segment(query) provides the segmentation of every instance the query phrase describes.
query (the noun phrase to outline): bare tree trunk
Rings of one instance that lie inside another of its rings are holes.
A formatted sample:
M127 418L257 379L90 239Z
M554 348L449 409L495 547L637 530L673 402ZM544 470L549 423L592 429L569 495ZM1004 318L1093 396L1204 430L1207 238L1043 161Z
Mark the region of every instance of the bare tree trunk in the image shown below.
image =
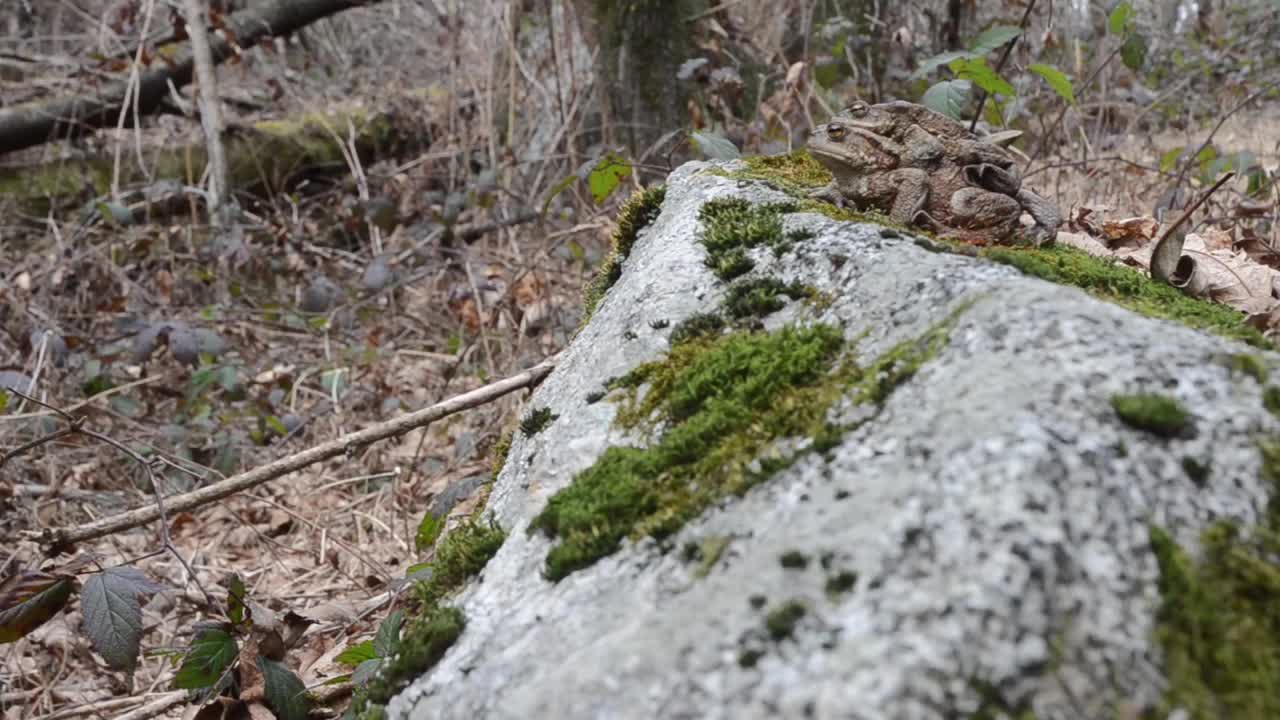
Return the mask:
M215 66L208 38L205 20L206 10L203 0L184 0L183 10L190 38L198 92L198 102L208 159L207 209L211 225L216 228L220 226L220 220L226 192L227 171L226 158L221 136L222 124L217 90Z
M0 154L38 145L53 139L78 137L98 128L114 126L120 116L123 102L128 95L128 80L112 84L100 91L89 95L68 97L0 109ZM233 36L240 47L250 47L263 38L286 36L318 20L351 8L378 3L382 0L276 0L268 5L235 13L226 22L229 33L213 38L210 47L213 62L218 63L233 55L234 49L227 38ZM146 115L155 111L168 94L170 83L179 88L190 83L194 72L194 62L190 51L175 52L171 63L157 63L141 74L136 103L138 115ZM165 57L173 48L162 48L154 54ZM135 122L134 113L127 113L127 122Z
M676 77L680 66L697 52L692 43L692 19L706 8L704 0L630 0L623 2L608 0L578 0L580 16L589 35L599 48L604 77L603 88L605 111L617 137L611 138L626 144L638 159L658 141L668 131L684 126L687 95Z

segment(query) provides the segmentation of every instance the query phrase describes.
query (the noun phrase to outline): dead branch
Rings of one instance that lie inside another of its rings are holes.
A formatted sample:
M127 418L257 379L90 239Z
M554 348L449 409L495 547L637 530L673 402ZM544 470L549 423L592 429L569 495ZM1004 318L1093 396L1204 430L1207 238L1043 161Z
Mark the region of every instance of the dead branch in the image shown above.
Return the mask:
M0 110L0 154L42 144L52 139L75 138L98 128L115 126L129 95L129 81L124 79L93 93L24 104ZM235 13L227 18L226 32L210 37L210 49L214 63L220 63L239 51L267 38L286 36L316 21L351 8L374 4L382 0L277 0L269 5ZM140 74L136 100L137 115L154 113L169 93L169 86L183 87L191 83L194 72L194 62L190 48L166 46L157 49L156 57L168 57L172 51L172 60L166 63L158 62ZM127 126L137 120L128 113Z
M523 372L392 420L372 426L199 489L165 498L165 506L169 512L186 511L208 504L299 470L311 465L340 455L353 453L362 446L401 435L458 412L485 404L514 391L536 385L554 369L558 358L554 356ZM140 526L162 517L157 505L149 505L78 526L46 529L38 537L51 553L68 545Z

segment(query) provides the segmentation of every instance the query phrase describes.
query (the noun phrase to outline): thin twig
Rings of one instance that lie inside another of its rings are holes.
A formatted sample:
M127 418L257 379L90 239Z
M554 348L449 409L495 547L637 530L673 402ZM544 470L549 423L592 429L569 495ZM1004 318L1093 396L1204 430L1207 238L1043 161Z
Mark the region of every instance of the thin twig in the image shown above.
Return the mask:
M1071 103L1065 103L1047 131L1040 136L1035 152L1029 157L1026 167L1029 169L1047 145L1048 139L1057 129L1063 120L1067 111L1071 107ZM1081 94L1089 87L1102 71L1119 53L1124 46L1120 45L1113 49L1106 59L1095 68L1079 89Z
M994 69L995 75L999 73L1008 59L1022 34L1015 37L1005 44L1004 50ZM978 105L969 129L971 133L976 132L976 125L982 113L989 93L979 87L980 93ZM1020 29L1025 33L1030 16L1036 4L1036 0L1031 0L1028 4L1019 25Z
M364 445L398 436L458 412L481 405L520 389L536 385L554 369L558 356L553 357L521 373L392 420L369 427L196 490L172 496L168 501L168 508L175 512L191 510L227 497L333 457L353 453ZM149 505L78 526L46 529L39 535L39 541L51 550L70 544L100 537L146 524L160 518L161 514L155 506Z

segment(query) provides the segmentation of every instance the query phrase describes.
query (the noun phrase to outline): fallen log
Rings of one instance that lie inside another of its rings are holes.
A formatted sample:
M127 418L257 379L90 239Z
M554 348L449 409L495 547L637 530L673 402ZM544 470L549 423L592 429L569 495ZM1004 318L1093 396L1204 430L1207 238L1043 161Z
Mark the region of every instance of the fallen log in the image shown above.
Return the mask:
M181 43L169 43L156 48L154 55L161 60L139 75L134 103L129 79L114 82L92 93L21 104L0 111L0 155L58 139L71 139L104 127L114 127L121 120L122 108L129 107L123 118L125 126L130 127L141 117L155 112L170 92L169 86L182 87L192 82L194 63L190 49ZM214 63L219 63L235 54L239 48L250 47L263 39L286 36L316 21L351 8L374 4L382 0L278 0L268 5L236 13L226 18L225 30L209 37Z

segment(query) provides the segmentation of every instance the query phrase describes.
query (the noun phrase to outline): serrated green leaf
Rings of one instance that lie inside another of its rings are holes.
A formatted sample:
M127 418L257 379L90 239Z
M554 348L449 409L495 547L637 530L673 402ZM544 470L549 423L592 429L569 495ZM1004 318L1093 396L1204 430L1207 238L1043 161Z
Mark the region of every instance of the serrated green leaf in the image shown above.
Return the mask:
M265 695L268 705L280 720L306 720L309 707L309 699L304 685L298 677L282 663L258 656L257 663L263 674Z
M13 642L25 636L55 616L66 604L74 588L74 578L57 576L37 571L28 571L15 574L0 583L0 644Z
M934 85L927 90L922 98L922 102L926 107L955 119L960 119L963 108L968 99L971 86L968 80L952 80L940 82Z
M1137 71L1143 67L1148 49L1146 38L1138 33L1132 33L1127 36L1121 48L1121 57L1125 66L1132 70Z
M181 689L198 689L212 687L236 658L238 654L238 646L234 637L223 629L208 629L198 635L183 660L174 680L174 687Z
M692 131L690 137L693 143L705 157L715 160L731 160L740 158L740 153L736 146L725 137L711 133Z
M623 179L629 176L632 170L630 162L613 152L606 154L592 169L588 178L588 184L594 200L598 204L602 204L617 188Z
M400 630L403 622L404 614L402 610L398 609L391 613L380 625L373 641L374 649L377 656L383 658L389 658L398 652L400 645Z
M1159 169L1163 172L1170 172L1175 168L1178 161L1184 152L1184 148L1175 148L1168 151L1162 155L1159 165Z
M1064 73L1051 65L1036 63L1030 65L1029 69L1042 77L1051 88L1056 93L1070 104L1075 105L1074 91L1070 78Z
M246 594L246 588L242 579L238 574L233 574L228 585L227 616L233 624L242 624L246 618L245 606Z
M974 41L969 50L976 55L985 55L1009 42L1022 34L1022 30L1018 27L1003 25L995 25L982 32Z
M1117 5L1112 11L1108 20L1108 30L1113 35L1119 35L1123 33L1127 30L1133 15L1133 11L1131 3L1126 0Z
M959 79L970 81L990 94L998 94L1012 97L1016 92L1012 85L988 66L984 58L971 58L953 61L949 66L956 74Z
M941 53L925 60L920 65L912 75L912 79L919 79L925 77L941 66L948 65L955 60L975 57L975 54L969 51L961 50L963 51L950 51Z
M83 626L95 649L114 669L132 670L136 665L142 630L142 616L139 596L144 589L139 586L137 570L130 568L110 568L91 576L86 580L82 594L81 606L83 615Z
M358 666L362 662L378 657L372 640L366 640L357 644L348 646L335 659L336 662L352 667Z

